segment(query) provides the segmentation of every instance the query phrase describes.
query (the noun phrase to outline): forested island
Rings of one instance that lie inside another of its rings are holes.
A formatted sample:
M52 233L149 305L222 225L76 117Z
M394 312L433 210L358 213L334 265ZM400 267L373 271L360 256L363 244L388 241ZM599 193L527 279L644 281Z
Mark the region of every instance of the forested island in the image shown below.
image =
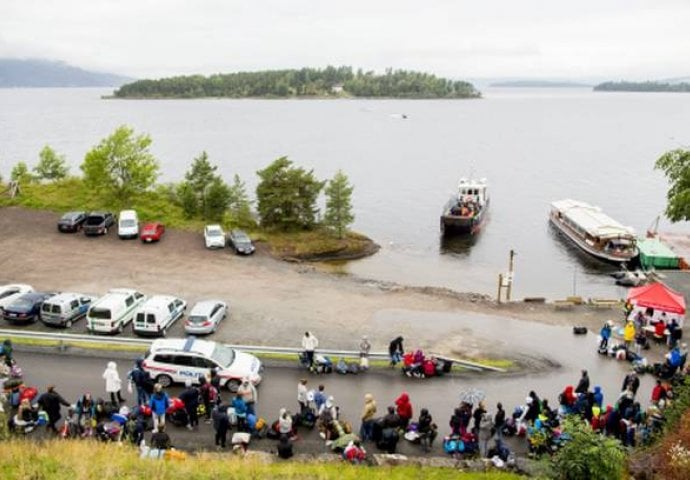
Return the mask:
M181 76L152 80L139 80L122 86L113 93L115 98L202 98L206 97L247 98L303 98L307 97L334 98L360 97L429 99L444 98L477 98L481 95L471 83L441 78L431 74L412 71L387 69L382 75L371 71L364 72L360 69L355 72L351 67L344 66L338 67L329 66L323 69L310 68L231 73L225 74Z
M594 91L607 91L650 92L690 92L690 83L684 82L674 83L650 81L640 82L619 81L617 82L606 82L599 84L594 87Z

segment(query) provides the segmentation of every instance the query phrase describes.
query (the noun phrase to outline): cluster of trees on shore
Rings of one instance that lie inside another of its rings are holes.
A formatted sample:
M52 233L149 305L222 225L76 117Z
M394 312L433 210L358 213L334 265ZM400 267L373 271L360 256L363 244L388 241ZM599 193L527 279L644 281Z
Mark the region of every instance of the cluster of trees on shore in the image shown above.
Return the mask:
M351 203L353 189L346 175L339 170L331 180L318 180L312 171L296 166L286 157L279 158L257 173L260 179L256 191L258 218L254 213L245 184L238 175L234 175L232 184L228 184L217 172L217 165L212 164L207 153L203 152L193 159L182 182L162 185L156 185L160 172L160 165L149 149L152 141L149 135L135 133L133 129L123 124L89 151L80 167L83 173L82 183L103 205L115 209L132 207L143 196L153 194L180 207L186 218L223 223L243 228L254 229L260 224L263 229L283 231L311 230L317 227L328 227L339 239L343 237L354 220ZM39 155L40 159L32 174L26 162L20 162L12 168L11 179L22 185L38 182L55 182L67 178L68 172L64 156L59 155L47 145ZM321 220L317 202L325 188L326 209Z
M647 81L645 82L638 82L620 81L618 82L606 82L599 84L594 87L594 91L619 91L642 92L690 92L690 83L683 82L681 83L671 83Z
M430 74L412 71L387 69L384 74L378 75L372 71L365 72L360 69L354 72L351 67L345 66L337 67L329 66L323 69L310 68L217 74L206 77L201 75L181 76L152 80L140 80L122 86L113 93L116 98L186 98L219 97L241 98L254 97L279 98L302 97L348 97L431 98L473 98L481 96L471 83L440 78Z

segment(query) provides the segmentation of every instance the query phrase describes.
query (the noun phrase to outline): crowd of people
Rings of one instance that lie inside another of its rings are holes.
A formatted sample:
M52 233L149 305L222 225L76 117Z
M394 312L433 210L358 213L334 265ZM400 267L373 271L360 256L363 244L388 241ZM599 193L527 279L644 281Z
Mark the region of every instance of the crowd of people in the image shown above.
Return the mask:
M107 441L128 441L158 452L174 448L167 423L193 431L199 431L200 419L212 426L214 442L218 449L245 450L253 439L273 439L275 452L283 459L294 455L295 443L301 440L300 430L316 429L327 448L342 455L348 462L359 463L365 460L371 447L393 454L402 438L429 452L440 432L444 429L443 450L450 455L480 455L501 462L509 461L511 455L506 437L525 437L528 452L539 455L552 452L569 439L562 429L564 417L579 418L601 434L618 438L626 447L644 443L663 425L665 409L674 401L674 383L689 373L686 367L687 349L671 339L665 363L674 371L655 371L658 378L649 396L649 407L642 407L637 364L624 379L619 392L604 392L601 386L593 384L585 369L576 383L564 387L553 404L532 390L510 415L499 401L491 412L483 395L462 399L449 415L447 422L438 422L425 404L415 406L407 391L387 400L383 409L371 393L363 395L360 418L344 419L334 396L326 391L325 381L312 388L309 378L301 378L296 387L296 409L287 404L267 419L258 414L259 398L257 388L244 378L233 395L221 389L221 379L212 370L195 385L190 379L175 398L145 370L140 357L123 378L115 362L108 362L102 376L105 396L101 397L86 392L71 402L61 395L55 385L48 385L42 393L23 384L21 371L16 364L11 342L4 342L0 351L5 394L0 404L10 430L26 435L43 424L49 434L77 438L97 438ZM436 359L425 357L421 351L405 352L403 336L398 336L390 342L388 351L392 368L402 363L403 371L413 376L434 375L441 365ZM622 345L612 345L613 326L609 321L602 327L600 349L625 351L627 356L640 357L629 331L637 327L634 320L625 323ZM311 372L316 372L318 340L313 333L306 331L302 343ZM365 336L359 343L360 367L368 368L371 345ZM124 389L133 399L132 405L127 405ZM62 419L63 407L68 414Z

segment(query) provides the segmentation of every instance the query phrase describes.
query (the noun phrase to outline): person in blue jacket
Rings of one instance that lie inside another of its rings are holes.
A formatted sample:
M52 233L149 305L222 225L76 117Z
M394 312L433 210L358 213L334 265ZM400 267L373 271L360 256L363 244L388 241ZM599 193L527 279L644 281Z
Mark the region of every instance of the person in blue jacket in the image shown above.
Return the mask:
M149 404L152 412L153 422L153 433L157 433L160 425L165 425L165 420L166 412L170 404L170 400L167 394L162 391L162 386L158 383L154 385L154 392L150 399Z
M611 336L612 331L611 326L611 322L607 321L603 326L600 331L601 342L599 347L601 351L608 348L608 342Z

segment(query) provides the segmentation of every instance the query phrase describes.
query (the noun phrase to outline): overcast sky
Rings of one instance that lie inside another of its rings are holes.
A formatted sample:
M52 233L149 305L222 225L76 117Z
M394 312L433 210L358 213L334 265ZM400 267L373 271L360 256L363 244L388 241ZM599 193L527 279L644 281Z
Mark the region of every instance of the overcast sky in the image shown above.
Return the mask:
M207 73L308 66L345 65L380 70L389 67L421 70L458 78L497 77L618 78L641 79L690 75L690 0L350 0L346 2L319 0L0 0L0 57L34 57L61 60L77 66L143 78L192 73Z

